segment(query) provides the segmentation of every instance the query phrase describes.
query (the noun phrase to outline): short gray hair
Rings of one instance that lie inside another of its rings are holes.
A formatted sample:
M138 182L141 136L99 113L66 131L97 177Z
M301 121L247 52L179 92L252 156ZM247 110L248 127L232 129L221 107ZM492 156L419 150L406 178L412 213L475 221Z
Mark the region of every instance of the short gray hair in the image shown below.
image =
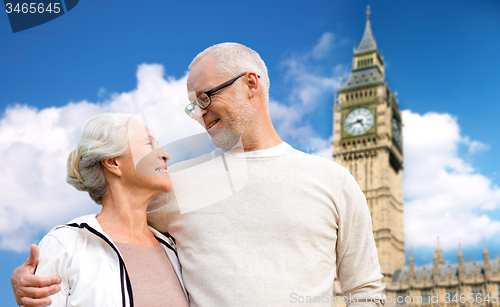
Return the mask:
M200 53L195 57L189 66L189 70L198 61L207 55L213 55L217 62L218 74L224 77L231 78L243 72L252 71L256 72L260 77L260 81L263 86L267 103L269 100L269 92L270 82L266 65L257 52L241 44L228 42L211 46Z
M80 139L76 148L70 154L67 161L67 174L66 181L80 191L87 191L94 202L102 205L104 197L106 194L108 187L104 174L103 166L101 161L121 156L128 150L128 126L131 121L143 122L138 117L130 114L116 114L106 113L94 117L88 120L84 125Z

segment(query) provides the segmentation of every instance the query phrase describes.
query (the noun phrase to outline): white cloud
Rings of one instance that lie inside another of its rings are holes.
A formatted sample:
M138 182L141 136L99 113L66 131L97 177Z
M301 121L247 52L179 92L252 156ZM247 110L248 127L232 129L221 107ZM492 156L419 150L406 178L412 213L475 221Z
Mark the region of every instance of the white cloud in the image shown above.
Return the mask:
M321 59L327 56L329 52L333 51L332 50L335 46L335 36L334 34L329 32L325 32L321 37L318 43L313 47L312 52L312 57L317 60Z
M422 246L433 247L438 235L443 248L456 248L460 242L463 246L474 245L484 238L488 239L500 235L500 221L492 220L488 215L488 210L500 209L500 188L494 186L490 180L477 172L459 156L459 147L464 145L469 147L471 154L479 149L486 150L488 146L477 141L471 141L466 137L461 136L457 119L448 114L428 113L424 115L417 114L410 111L403 111L403 128L405 161L404 180L405 210L405 225L406 243L417 247Z
M475 141L470 141L468 137L466 137L462 140L464 144L468 146L469 153L473 154L481 151L485 151L490 149L490 146L479 141L473 140Z
M40 110L27 106L18 105L6 109L4 115L0 120L0 203L0 249L20 251L27 250L37 234L47 231L56 224L64 223L79 215L99 211L100 207L94 204L86 193L79 192L65 182L67 156L77 143L81 129L85 121L92 116L106 112L120 112L136 114L142 110L148 121L157 127L160 141L166 143L188 135L203 132L203 129L184 114L183 109L186 102L186 76L179 79L169 78L163 79L163 66L142 64L137 69L137 89L119 94L113 93L108 101L96 103L86 101L72 102L60 108L54 107ZM106 91L102 89L98 92L102 94ZM147 112L153 109L157 112Z

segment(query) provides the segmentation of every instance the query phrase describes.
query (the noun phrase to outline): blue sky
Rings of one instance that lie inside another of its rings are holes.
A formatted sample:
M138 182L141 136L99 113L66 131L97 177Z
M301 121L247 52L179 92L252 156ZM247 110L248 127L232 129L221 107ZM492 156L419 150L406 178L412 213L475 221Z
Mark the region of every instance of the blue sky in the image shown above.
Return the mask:
M414 234L405 240L414 247L417 263L432 259L432 243L426 244L414 239L422 224L434 221L437 215L451 214L449 219L454 219L453 211L469 210L492 227L477 230L475 240L456 234L449 236L437 230L426 233L425 239L443 237L448 262L455 262L456 242L451 237L460 237L465 253L470 252L479 261L483 237L487 240L490 252L499 247L500 200L498 189L500 182L500 166L497 159L500 153L498 137L500 109L500 62L494 52L500 49L500 3L493 1L256 1L248 3L229 1L206 2L200 1L82 1L66 15L32 29L12 34L6 13L0 15L0 145L25 144L17 150L29 149L29 141L23 141L31 126L49 113L57 116L71 109L70 103L82 107L82 116L91 109L108 110L113 102L123 103L128 96L162 100L158 92L149 98L138 84L138 75L143 76L143 84L151 80L165 86L180 86L192 58L206 47L220 42L233 41L249 46L258 52L267 64L271 83L270 94L274 121L284 140L301 150L329 153L328 141L332 133L332 103L339 76L346 78L350 69L353 43L360 41L364 30L366 4L371 6L373 32L386 63L386 76L391 89L398 91L401 110L407 110L404 135L406 160L405 187L407 232ZM15 304L9 285L10 272L26 258L27 242L36 242L55 224L82 213L96 211L96 206L61 210L65 213L42 221L20 218L20 223L0 227L0 256L4 264L0 272L0 291L11 305ZM17 208L28 206L26 210L43 211L45 207L30 207L25 202L43 200L57 201L57 193L50 194L51 184L44 186L44 194L38 195L40 182L51 176L37 159L54 155L42 150L40 155L25 156L37 166L37 173L27 180L32 185L26 190L27 183L15 185L16 189L34 193L30 199L2 191L0 202L12 204L0 209L6 220L27 213ZM450 184L442 189L450 192L425 196L419 184L427 179L411 171L438 154L446 161L440 164ZM468 195L471 205L462 204L453 210L453 188L460 189L461 182L482 193ZM415 211L436 199L447 199L448 205L433 213L424 209L417 223L408 222ZM443 137L420 147L408 137L419 133ZM64 157L74 138L51 139ZM4 174L14 174L17 169L10 165ZM432 150L448 142L448 146L434 154ZM7 161L13 155L0 152L0 156ZM20 125L16 116L21 116L26 124ZM24 236L27 228L36 229ZM421 152L411 148L429 148ZM483 200L480 195L492 195ZM80 194L75 200L83 201Z

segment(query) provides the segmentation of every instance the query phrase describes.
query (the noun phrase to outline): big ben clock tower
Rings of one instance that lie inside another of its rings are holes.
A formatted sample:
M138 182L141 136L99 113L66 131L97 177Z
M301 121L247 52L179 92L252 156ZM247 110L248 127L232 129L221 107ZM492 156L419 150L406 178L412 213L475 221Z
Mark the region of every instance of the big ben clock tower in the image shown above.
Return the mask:
M334 108L333 156L335 161L347 168L356 179L366 197L372 219L373 231L382 272L387 278L391 277L396 269L402 269L405 263L404 242L402 177L403 163L402 137L401 132L402 121L397 99L390 89L385 79L385 75L383 58L379 52L371 30L370 11L368 6L365 31L362 39L358 47L354 49L353 61L351 74L345 83L339 88L338 95Z

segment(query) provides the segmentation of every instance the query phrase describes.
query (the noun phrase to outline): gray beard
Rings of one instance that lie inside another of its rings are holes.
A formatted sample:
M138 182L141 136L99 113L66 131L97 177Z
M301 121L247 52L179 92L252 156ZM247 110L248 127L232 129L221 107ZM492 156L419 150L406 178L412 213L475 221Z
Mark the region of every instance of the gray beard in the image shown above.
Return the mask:
M226 150L230 150L240 143L240 134L237 132L233 130L227 129L213 129L211 130L212 134L212 142L215 147L220 148Z
M243 100L242 96L239 92L234 99L239 108L238 112L230 115L225 119L227 124L226 128L214 130L212 128L212 142L215 147L227 150L231 150L240 143L244 138L247 143L249 138L245 139L245 135L248 129L254 129L258 127L252 127L256 114L252 106ZM247 146L251 144L246 144Z

